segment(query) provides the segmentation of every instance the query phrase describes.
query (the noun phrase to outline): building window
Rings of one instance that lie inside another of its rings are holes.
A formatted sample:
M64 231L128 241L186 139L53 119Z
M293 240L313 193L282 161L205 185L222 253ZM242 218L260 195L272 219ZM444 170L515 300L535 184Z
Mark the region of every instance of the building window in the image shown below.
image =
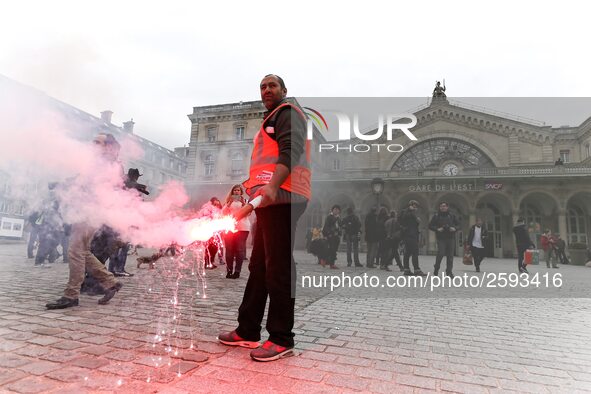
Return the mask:
M586 145L586 156L587 158L591 157L591 146L588 142Z
M238 140L244 140L244 136L245 128L244 126L237 126L235 130L235 139Z
M207 134L208 142L212 143L215 142L216 142L216 128L214 127L209 127L207 130Z
M577 243L587 243L586 221L584 213L580 208L576 207L571 207L568 211L567 225L568 239L568 244Z
M239 153L235 153L232 157L232 161L231 166L233 176L234 175L238 175L243 173L244 171L244 159L242 153L237 152Z
M340 162L340 160L338 159L334 159L333 162L333 170L337 171L341 169Z
M563 163L569 163L570 161L570 150L560 150L560 158L562 159Z
M204 165L204 169L205 169L204 173L206 176L210 176L214 174L215 164L212 153L205 156Z

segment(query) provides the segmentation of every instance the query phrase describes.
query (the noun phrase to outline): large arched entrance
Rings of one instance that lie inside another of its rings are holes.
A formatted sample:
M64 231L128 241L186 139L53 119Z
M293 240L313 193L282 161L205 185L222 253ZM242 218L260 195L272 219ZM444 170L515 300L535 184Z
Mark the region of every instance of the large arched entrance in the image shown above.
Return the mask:
M553 197L546 193L542 192L533 192L526 195L521 201L519 207L519 216L523 217L533 242L539 247L541 244L541 236L545 229L549 229L553 232L558 232L557 212L558 206L557 202Z
M577 193L569 198L566 205L566 236L561 234L568 244L577 243L581 243L589 245L590 224L591 204L591 193Z
M488 232L489 236L484 243L486 257L496 257L500 258L511 253L512 247L512 214L511 203L507 197L503 195L494 193L489 193L481 198L477 201L474 220L481 217L484 226ZM505 253L504 249L508 250Z

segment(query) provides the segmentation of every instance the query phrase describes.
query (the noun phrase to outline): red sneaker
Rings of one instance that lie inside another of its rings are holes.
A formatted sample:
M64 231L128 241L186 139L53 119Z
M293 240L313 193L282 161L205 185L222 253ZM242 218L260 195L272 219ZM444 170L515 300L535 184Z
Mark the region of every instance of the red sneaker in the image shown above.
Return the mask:
M235 330L232 331L227 333L225 333L218 335L218 339L220 343L231 346L239 346L254 349L259 347L260 343L257 341L249 341L242 338L237 334Z
M251 358L255 360L264 362L277 360L284 357L293 356L294 352L293 347L286 347L280 346L271 342L267 340L260 348L253 350L250 354Z

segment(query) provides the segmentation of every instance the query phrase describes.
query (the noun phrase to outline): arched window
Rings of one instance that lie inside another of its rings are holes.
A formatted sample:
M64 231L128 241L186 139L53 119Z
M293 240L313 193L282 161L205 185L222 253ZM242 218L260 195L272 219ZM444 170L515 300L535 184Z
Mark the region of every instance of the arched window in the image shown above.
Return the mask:
M530 233L530 237L536 245L540 245L540 240L542 232L541 223L542 223L540 210L534 205L527 203L522 203L521 208L521 216L523 216L525 220L526 227Z
M586 219L583 210L578 207L574 206L568 209L567 223L568 243L587 243Z
M418 144L405 151L395 163L392 169L400 171L414 171L426 169L438 169L445 161L450 160L456 161L462 164L464 168L487 168L494 167L492 160L484 153L475 146L460 140L449 138L436 138Z

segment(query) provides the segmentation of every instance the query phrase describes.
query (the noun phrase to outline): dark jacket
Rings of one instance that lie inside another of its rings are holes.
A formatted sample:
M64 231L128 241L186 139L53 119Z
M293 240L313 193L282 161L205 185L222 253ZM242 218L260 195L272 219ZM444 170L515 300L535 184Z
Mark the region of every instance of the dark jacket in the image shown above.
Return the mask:
M340 220L339 218L331 214L329 214L325 220L325 223L322 231L323 235L327 238L340 237L341 233Z
M377 221L377 214L369 212L365 219L365 242L379 242L379 233Z
M469 231L469 233L468 238L466 242L467 246L472 247L472 242L474 238L476 225L472 225ZM487 229L483 226L481 226L481 236L483 247L484 247L485 242L487 239L489 234L488 233Z
M416 216L416 212L407 208L402 210L400 214L400 218L399 223L401 227L401 233L402 239L413 239L418 240L420 231L419 230L420 219Z
M386 230L386 238L392 240L399 240L401 237L401 228L397 218L391 217L393 218L388 219L385 224Z
M435 232L437 240L445 240L453 238L459 226L459 220L453 214L448 211L444 213L440 212L436 213L432 218L429 224L429 229ZM444 229L441 232L437 231L440 227ZM449 229L453 227L455 230L454 232Z
M530 239L528 230L526 229L525 224L520 224L513 227L513 231L516 239L516 243L518 250L525 250L531 247L535 247L534 243Z
M381 242L386 239L386 229L385 224L388 219L388 216L384 216L378 215L376 220L377 226L377 238L378 242Z
M361 231L361 223L359 218L354 214L350 214L343 219L341 223L343 231L345 236L354 236L358 235Z

